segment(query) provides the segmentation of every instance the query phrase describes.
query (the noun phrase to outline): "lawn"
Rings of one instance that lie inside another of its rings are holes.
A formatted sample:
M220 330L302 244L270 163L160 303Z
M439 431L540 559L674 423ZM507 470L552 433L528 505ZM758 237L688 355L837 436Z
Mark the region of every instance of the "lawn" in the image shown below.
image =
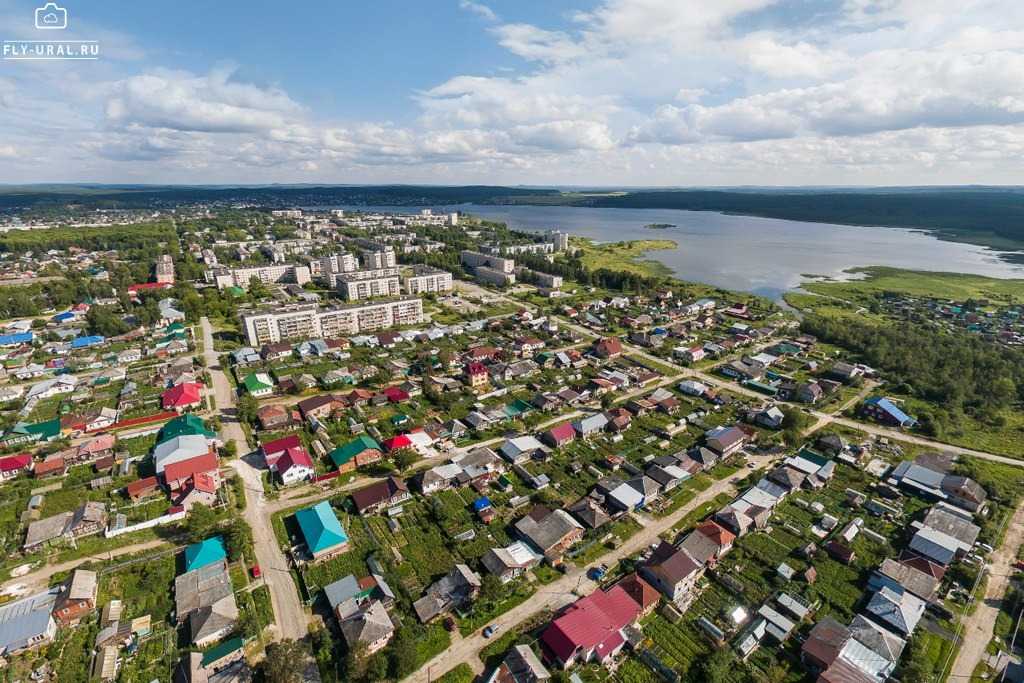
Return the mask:
M805 283L801 286L808 291L850 300L866 301L886 292L899 292L913 296L949 299L960 301L972 298L1005 301L1020 301L1024 296L1024 279L1001 279L969 274L905 270L894 268L876 267L854 269L848 272L866 275L865 279L841 282L817 282Z

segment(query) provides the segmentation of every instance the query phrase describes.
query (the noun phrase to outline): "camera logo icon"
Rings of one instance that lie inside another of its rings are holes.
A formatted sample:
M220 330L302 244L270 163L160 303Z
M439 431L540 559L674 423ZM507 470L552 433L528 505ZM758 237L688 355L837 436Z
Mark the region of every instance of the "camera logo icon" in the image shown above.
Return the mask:
M35 9L35 25L37 29L53 30L56 29L66 29L68 24L68 14L66 9L59 6L53 2L48 2L43 6Z

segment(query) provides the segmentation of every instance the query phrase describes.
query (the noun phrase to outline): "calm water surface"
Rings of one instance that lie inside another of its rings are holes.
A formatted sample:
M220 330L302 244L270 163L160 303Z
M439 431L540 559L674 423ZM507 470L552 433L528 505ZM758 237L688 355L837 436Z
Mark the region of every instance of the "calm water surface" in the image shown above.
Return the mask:
M602 242L643 239L671 239L678 243L677 249L650 251L649 257L666 265L680 278L777 298L787 291L797 288L807 273L842 278L848 268L879 265L921 270L970 273L1002 278L1024 278L1024 266L1003 261L997 252L974 245L942 241L929 234L914 230L876 227L858 227L678 210L524 206L491 206L467 204L434 210L467 212L484 218L506 222L510 228L534 230L558 229ZM356 210L386 210L407 213L416 210L410 207L344 207ZM655 223L672 224L668 229L651 229L644 226Z

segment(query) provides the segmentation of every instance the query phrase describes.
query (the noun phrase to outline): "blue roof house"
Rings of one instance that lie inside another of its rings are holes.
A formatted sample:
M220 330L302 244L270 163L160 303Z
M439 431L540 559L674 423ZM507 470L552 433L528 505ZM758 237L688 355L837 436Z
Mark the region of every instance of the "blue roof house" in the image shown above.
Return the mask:
M227 556L226 548L222 536L217 535L185 547L185 571L188 572L225 560Z
M23 344L32 343L34 336L32 332L22 332L3 335L0 335L0 346L17 346Z
M95 335L90 336L81 336L77 337L71 341L71 349L80 349L99 344L102 344L105 340L104 336Z
M348 537L336 515L327 501L323 501L314 506L297 511L295 516L311 556L316 561L332 557L348 550Z
M866 400L862 406L862 412L869 417L883 424L906 428L911 428L917 423L916 419L908 415L891 400L884 397L873 397Z

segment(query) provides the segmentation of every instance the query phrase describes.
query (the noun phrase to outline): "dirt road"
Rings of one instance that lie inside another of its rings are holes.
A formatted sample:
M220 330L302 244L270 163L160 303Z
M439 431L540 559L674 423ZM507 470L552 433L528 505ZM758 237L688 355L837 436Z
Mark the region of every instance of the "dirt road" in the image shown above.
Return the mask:
M979 600L974 612L961 622L961 644L948 679L952 681L968 681L986 653L986 648L992 637L995 620L1015 570L1011 567L1016 561L1018 552L1024 540L1024 502L1014 513L1008 524L1003 543L989 558L988 581L984 596L975 596L975 600Z
M302 639L307 633L309 621L285 557L280 549L267 513L260 471L240 457L228 463L242 479L245 485L246 497L245 519L252 531L256 557L261 569L263 580L269 587L275 618L274 638ZM206 365L212 380L214 393L222 424L222 438L225 442L234 441L241 457L249 453L249 448L243 431L235 415L236 395L221 367L214 346L212 327L208 319L204 316L201 321Z
M748 476L751 470L743 468L728 477L717 481L687 504L666 517L653 520L618 548L602 556L589 565L575 568L561 578L545 586L541 586L535 596L492 621L498 632L503 634L528 618L548 610L554 611L595 590L598 585L586 577L587 568L603 563L611 565L642 550L671 529L690 512L724 492L733 492L735 482ZM480 630L467 637L457 641L404 680L408 683L427 683L435 677L463 663L470 665L477 673L483 669L478 654L490 641L484 638ZM775 456L756 456L749 459L759 466L766 467L775 460Z
M123 556L137 553L156 548L165 547L170 548L172 544L165 540L158 539L121 547L92 555L42 567L19 577L14 577L0 585L0 593L11 591L23 594L42 589L47 587L51 578L55 575L75 568L88 562L104 562Z

